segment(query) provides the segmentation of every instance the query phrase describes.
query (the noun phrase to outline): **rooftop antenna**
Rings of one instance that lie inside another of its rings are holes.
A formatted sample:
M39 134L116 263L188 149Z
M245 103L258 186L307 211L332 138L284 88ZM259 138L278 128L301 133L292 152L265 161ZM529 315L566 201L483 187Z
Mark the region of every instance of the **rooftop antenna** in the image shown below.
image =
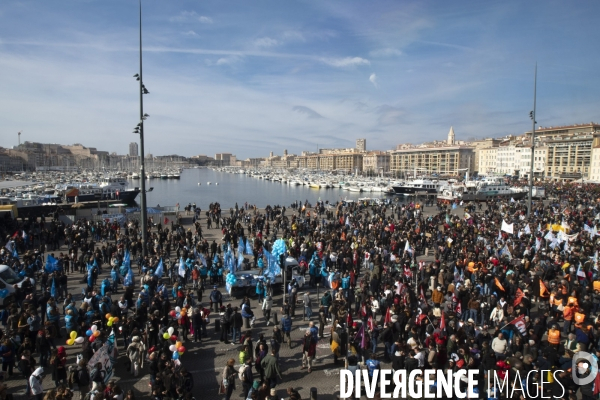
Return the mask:
M22 131L22 130L18 132L18 143L20 147L21 141L20 143L20 139Z

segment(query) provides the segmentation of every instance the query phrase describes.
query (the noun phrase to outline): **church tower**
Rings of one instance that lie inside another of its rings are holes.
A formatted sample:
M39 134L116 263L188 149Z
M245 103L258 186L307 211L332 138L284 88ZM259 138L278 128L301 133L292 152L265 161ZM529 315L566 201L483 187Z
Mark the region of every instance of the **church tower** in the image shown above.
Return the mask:
M452 126L448 134L447 143L449 145L454 145L455 143L455 136L454 131Z

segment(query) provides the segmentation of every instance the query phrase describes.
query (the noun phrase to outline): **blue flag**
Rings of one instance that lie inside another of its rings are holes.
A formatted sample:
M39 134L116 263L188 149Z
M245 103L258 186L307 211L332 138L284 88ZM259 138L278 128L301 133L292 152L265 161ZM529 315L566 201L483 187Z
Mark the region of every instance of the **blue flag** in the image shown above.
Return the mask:
M207 267L207 263L205 257L204 258L203 254L198 254L199 258L201 262L204 267Z
M55 278L53 278L52 281L50 293L52 297L54 297L56 300L57 293L56 289Z
M267 265L265 269L264 275L270 279L274 281L275 277L281 274L281 269L279 265L279 260L275 257L269 252L265 248L264 255L267 261Z
M53 257L49 254L48 254L46 262L45 268L44 268L47 273L51 273L57 271L59 271L58 260Z
M244 251L244 247L243 240L240 236L238 250L238 255L237 266L241 268L242 263L243 265L244 259L243 255Z
M13 248L12 256L17 259L19 258L19 256L17 251L17 247L16 244Z
M132 286L133 284L134 277L133 274L131 267L130 268L129 266L128 271L124 279L124 286Z
M158 278L162 278L163 274L163 262L162 257L159 262L155 272L154 275L158 277Z
M178 276L185 277L185 265L184 261L182 257L180 257L178 273L180 275Z
M130 254L131 253L127 250L125 250L123 261L123 265L129 268L131 267Z
M246 254L251 255L253 254L253 249L249 238L246 239L246 244L245 246L246 250Z

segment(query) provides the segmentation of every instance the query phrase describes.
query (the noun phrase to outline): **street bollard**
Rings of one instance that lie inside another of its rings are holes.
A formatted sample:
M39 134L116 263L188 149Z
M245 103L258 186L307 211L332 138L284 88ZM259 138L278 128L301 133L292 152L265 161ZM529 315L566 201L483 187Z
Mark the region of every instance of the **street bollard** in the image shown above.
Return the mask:
M310 400L317 400L317 388L313 387L310 390Z

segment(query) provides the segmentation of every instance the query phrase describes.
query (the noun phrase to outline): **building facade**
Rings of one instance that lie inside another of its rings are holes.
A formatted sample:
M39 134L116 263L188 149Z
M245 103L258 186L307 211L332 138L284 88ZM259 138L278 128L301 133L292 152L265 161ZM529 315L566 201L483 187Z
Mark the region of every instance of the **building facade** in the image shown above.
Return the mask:
M374 151L363 154L363 172L371 174L378 174L382 172L386 173L390 171L390 153L379 151Z
M555 180L570 180L582 178L589 179L590 175L593 135L592 133L585 134L581 134L561 137L555 140L547 141L546 177Z
M478 159L478 173L485 176L492 175L496 174L496 162L498 147L492 147L488 148L484 148L479 150Z
M469 147L457 146L449 146L447 147L438 147L400 150L392 152L390 159L390 170L396 173L412 175L416 169L417 174L436 174L442 176L463 176L467 170L473 171L474 163L473 149Z
M357 139L356 142L356 149L361 152L365 152L366 150L366 139L362 138L363 139Z
M138 142L131 142L129 145L129 156L131 157L135 157L139 156Z

